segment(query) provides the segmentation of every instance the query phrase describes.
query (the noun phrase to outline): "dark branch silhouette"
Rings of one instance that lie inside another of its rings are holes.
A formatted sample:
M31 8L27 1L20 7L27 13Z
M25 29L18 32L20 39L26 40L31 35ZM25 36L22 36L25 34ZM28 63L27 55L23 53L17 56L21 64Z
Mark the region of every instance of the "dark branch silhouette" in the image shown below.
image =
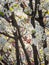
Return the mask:
M15 37L14 36L15 42L16 54L17 61L17 65L20 65L20 56L19 49L18 38L17 31L14 33L13 33Z
M10 38L14 39L14 37L9 35L8 33L0 32L0 34L4 35Z
M32 11L31 16L32 16L31 19L31 23L35 29L35 13L36 9L35 12L33 9L32 0L29 0L29 5Z
M11 17L12 21L12 25L17 28L18 33L20 42L25 53L28 64L29 65L31 65L31 63L28 55L26 51L25 46L21 38L21 36L20 32L19 27L14 17L14 12Z

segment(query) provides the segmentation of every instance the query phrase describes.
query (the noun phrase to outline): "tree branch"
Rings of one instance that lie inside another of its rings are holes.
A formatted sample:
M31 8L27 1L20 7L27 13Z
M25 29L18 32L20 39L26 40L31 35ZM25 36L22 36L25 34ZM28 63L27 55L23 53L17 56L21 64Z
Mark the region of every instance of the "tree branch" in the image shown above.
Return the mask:
M19 40L21 44L23 49L26 56L26 57L28 64L29 65L31 65L31 63L27 52L26 51L25 46L21 37L20 30L18 25L14 17L14 13L13 12L11 17L12 21L12 25L17 28L18 33L19 37ZM15 33L14 36L17 36ZM17 61L17 63L18 63L18 62Z
M0 32L0 34L2 34L10 38L13 38L14 40L14 37L9 35L9 34L2 32Z

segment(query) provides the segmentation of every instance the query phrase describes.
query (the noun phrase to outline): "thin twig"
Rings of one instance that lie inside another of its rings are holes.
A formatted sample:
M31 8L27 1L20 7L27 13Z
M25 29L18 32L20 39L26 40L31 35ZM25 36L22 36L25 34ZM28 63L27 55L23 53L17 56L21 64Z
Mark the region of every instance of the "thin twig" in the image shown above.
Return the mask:
M31 19L31 23L35 29L35 11L37 10L33 11L33 7L32 0L29 0L29 5L32 11L31 16L32 16Z
M13 39L15 38L6 33L2 32L0 32L0 34L4 35L10 38L14 38Z

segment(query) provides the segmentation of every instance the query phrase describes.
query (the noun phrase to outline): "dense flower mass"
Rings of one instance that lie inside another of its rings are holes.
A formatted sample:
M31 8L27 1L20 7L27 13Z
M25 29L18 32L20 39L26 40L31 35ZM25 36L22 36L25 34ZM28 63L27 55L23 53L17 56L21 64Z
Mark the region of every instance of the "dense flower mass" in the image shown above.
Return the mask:
M49 64L49 0L0 0L0 64L5 65L45 65Z

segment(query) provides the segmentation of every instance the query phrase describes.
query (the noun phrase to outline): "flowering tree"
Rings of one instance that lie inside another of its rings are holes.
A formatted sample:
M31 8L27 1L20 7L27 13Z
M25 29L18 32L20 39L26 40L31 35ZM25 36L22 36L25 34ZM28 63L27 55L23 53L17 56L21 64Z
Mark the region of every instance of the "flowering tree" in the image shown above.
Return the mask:
M22 0L17 1L19 0L1 0L0 3L0 47L1 45L0 53L1 51L0 56L0 58L2 62L6 65L32 65L36 64L34 65L42 64L46 64L44 63L46 62L42 63L44 60L43 45L46 38L45 37L45 30L44 32L45 26L43 20L42 12L41 8L40 4L41 5L40 1L36 0L37 1L27 0L28 1ZM42 51L42 53L39 52ZM39 16L38 14L39 12ZM40 45L39 43L40 41ZM37 51L38 49L38 53Z

